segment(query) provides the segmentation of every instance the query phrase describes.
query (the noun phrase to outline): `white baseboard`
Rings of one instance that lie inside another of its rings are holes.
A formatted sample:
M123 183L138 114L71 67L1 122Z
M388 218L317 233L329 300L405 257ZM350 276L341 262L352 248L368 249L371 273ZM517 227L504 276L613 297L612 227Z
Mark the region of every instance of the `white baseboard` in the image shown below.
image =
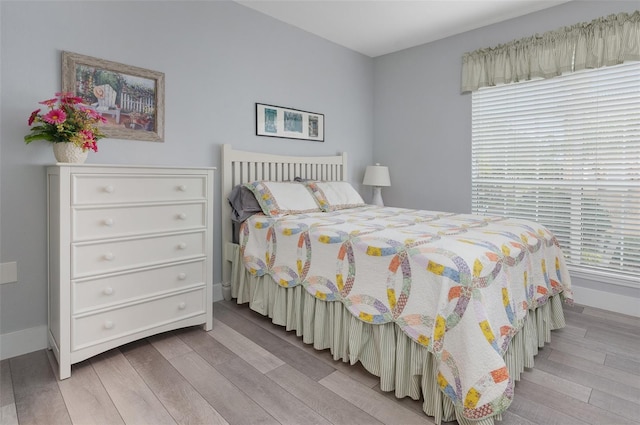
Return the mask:
M0 334L0 360L2 360L39 350L47 348L48 344L47 339L47 326L45 325L31 328L4 334Z
M640 317L640 299L623 295L601 291L573 285L571 288L574 294L574 300L576 304L597 308L637 317Z
M220 283L215 283L212 285L213 291L212 296L213 294L213 301L215 302L223 300L222 289L222 283L218 282Z

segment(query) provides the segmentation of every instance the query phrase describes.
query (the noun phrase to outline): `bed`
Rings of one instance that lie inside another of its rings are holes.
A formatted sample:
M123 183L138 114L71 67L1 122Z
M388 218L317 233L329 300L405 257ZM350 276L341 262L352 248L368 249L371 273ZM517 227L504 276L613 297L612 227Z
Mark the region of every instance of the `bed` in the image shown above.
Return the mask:
M234 237L231 208L225 204L222 209L224 252L223 283L230 282L232 297L295 333L318 350L329 349L335 360L360 364L379 378L382 391L394 391L396 397L422 398L425 415L433 416L436 422L457 420L459 424L493 424L509 406L514 395L514 386L525 367L532 367L537 350L550 340L551 330L565 326L561 301L571 302L570 279L556 238L541 225L520 220L366 205L350 193L341 198L330 191L347 189L347 154L323 157L293 157L240 151L222 145L223 197L240 185L250 188L264 211L247 219ZM297 202L310 193L315 203L287 209L281 189Z

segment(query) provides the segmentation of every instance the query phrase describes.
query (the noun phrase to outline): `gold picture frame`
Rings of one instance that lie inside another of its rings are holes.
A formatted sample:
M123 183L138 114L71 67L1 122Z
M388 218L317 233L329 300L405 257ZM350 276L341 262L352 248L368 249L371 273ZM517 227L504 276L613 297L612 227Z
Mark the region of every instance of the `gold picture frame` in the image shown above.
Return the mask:
M74 53L62 51L62 92L69 92L82 99L86 106L95 110L107 119L107 123L101 125L100 130L109 138L164 142L164 73Z

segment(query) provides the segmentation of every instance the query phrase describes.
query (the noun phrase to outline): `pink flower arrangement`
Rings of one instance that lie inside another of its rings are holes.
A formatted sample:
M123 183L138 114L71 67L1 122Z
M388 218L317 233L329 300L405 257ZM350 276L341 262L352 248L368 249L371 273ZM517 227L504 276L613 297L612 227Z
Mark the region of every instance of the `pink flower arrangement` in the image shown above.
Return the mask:
M97 152L97 141L106 136L98 129L98 124L106 122L106 119L94 110L84 105L81 98L75 96L71 93L56 93L55 98L46 100L39 103L48 107L48 113L41 113L41 108L33 111L28 120L28 125L32 126L29 134L23 138L26 144L36 140L44 140L54 143L73 143L85 150L90 149Z

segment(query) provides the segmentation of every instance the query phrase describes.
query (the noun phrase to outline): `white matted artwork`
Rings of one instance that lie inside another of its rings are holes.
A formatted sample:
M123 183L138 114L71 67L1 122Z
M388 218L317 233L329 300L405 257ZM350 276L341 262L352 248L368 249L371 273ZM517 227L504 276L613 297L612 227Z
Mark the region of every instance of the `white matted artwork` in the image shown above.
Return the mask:
M324 114L316 113L294 109L265 104L256 103L256 135L262 136L297 139L324 142Z

